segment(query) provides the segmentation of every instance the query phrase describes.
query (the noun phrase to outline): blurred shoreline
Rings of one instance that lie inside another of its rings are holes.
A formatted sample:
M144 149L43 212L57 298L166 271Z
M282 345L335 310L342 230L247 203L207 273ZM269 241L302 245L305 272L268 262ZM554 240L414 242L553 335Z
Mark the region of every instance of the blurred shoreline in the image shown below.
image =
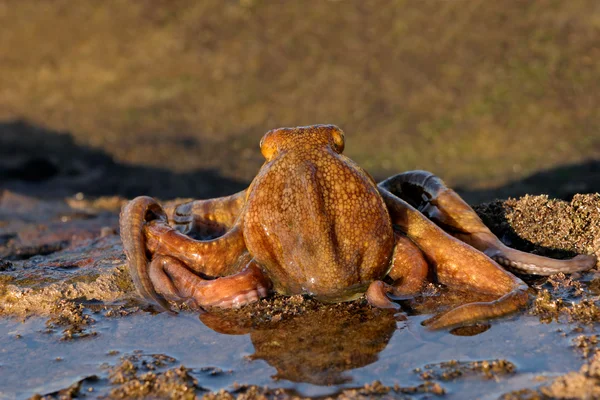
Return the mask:
M163 197L209 197L229 192L250 182L263 161L257 145L264 132L277 127L330 123L340 126L347 134L346 154L379 179L410 169L431 170L477 203L496 196L505 197L529 192L569 198L575 192L599 192L597 163L600 158L600 93L597 89L600 78L600 4L593 0L523 2L514 0L491 3L484 0L454 1L360 1L296 3L251 1L95 2L0 0L0 151L14 160L14 148L40 155L48 162L39 167L68 164L64 159L86 159L95 153L102 168L108 158L118 165L139 168L131 182L159 180L161 189L147 183L130 190L128 184L100 184L103 194L112 186L116 194L133 195L143 191ZM19 120L37 132L36 143L11 144L10 129ZM66 140L70 153L52 152L51 146ZM0 171L25 168L0 159ZM529 181L540 174L545 176L533 186ZM513 192L496 189L518 186ZM64 132L70 139L53 137Z

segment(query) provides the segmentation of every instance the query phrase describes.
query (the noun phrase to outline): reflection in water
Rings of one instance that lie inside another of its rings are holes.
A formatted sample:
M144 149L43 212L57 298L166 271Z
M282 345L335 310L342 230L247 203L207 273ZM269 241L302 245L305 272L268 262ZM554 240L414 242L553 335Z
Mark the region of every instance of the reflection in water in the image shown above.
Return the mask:
M367 306L359 307L349 310L338 307L323 307L276 322L272 322L252 327L252 321L236 319L231 315L207 313L199 317L209 327L220 333L238 334L249 333L255 349L252 359L262 359L278 370L273 378L322 385L334 385L348 382L353 379L342 372L374 363L378 359L378 355L386 346L397 328L394 313L388 310L374 310Z
M492 326L488 323L477 323L477 324L465 326L461 326L453 329L448 333L458 336L474 336L482 333L487 331Z
M39 333L46 329L46 319L34 318L23 321L0 319L0 348L3 352L0 362L0 393L16 393L16 398L28 398L37 393L49 393L69 387L86 376L98 375L102 380L93 384L93 397L106 396L114 387L108 383L106 365L119 365L121 356L163 354L177 359L176 363L186 367L202 387L213 391L234 389L247 384L298 391L302 396L326 397L352 386L358 387L378 379L385 385L419 385L423 380L414 368L421 368L423 372L454 376L454 372L441 368L446 364L464 369L464 362L487 360L487 366L493 360L508 360L518 367L515 374L503 376L500 380L479 378L481 374L443 382L449 393L448 398L498 398L504 392L537 386L534 376L563 374L581 367L580 354L572 350L572 341L581 333L564 331L566 325L556 323L540 324L537 316L522 313L493 323L493 327L475 338L453 335L446 332L427 332L419 323L425 316L409 317L407 322L395 323L391 314L379 310L363 309L359 302L313 307L310 299L304 299L302 312L290 312L278 304L278 299L269 299L259 308L246 307L229 312L229 319L217 314L204 314L200 322L196 313L182 311L178 316L137 312L122 318L106 317L100 312L93 315L96 322L93 327L99 334L91 338L65 342L60 340L60 333ZM426 312L416 301L401 304L414 313ZM233 336L217 334L206 325L221 331L241 334ZM258 362L247 362L243 356L253 353ZM341 382L333 386L321 386L330 382ZM283 380L272 381L270 373Z
M397 321L405 318L405 314L396 314L391 310L374 309L364 302L343 303L335 305L325 305L313 300L302 300L305 309L288 310L275 308L261 309L259 305L253 312L243 312L231 310L204 313L199 316L205 325L219 333L234 335L249 334L255 350L252 359L262 359L275 368L278 373L272 378L321 385L335 385L349 382L353 379L342 372L376 363L379 354L387 345L397 328ZM402 309L410 315L433 315L453 308L461 304L479 301L489 301L494 299L488 295L437 288L409 300L401 301ZM449 333L456 336L474 336L485 332L492 326L484 322L453 328ZM285 304L286 300L274 300L271 304Z

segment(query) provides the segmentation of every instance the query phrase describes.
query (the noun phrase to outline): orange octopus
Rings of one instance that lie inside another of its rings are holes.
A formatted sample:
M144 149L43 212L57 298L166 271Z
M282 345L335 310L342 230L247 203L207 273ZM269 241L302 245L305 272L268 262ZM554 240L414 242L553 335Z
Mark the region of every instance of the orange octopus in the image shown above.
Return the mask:
M526 284L498 264L523 273L545 275L586 270L596 266L594 255L579 255L570 260L556 260L522 252L507 247L485 226L473 210L435 175L424 171L412 171L399 174L376 184L372 177L343 153L345 142L343 132L333 124L271 130L261 139L260 148L266 161L248 188L229 197L192 201L164 209L151 197L137 197L125 206L120 217L121 236L133 281L141 296L170 311L169 301L187 301L198 307L238 307L266 296L272 291L285 295L306 294L326 302L350 301L364 294L373 306L398 309L394 298L418 295L429 280L454 288L493 296L494 300L464 304L434 316L423 323L433 330L505 315L524 306L528 299Z

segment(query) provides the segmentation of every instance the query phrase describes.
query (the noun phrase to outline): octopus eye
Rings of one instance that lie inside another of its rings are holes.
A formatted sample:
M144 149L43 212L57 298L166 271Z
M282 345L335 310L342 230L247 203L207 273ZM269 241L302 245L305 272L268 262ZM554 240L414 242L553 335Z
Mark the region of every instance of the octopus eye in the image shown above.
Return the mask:
M259 145L261 152L267 161L272 160L277 152L277 147L274 139L273 138L274 131L270 131L262 137Z
M331 131L333 142L333 146L334 150L338 153L342 153L344 149L345 145L344 134L341 130L336 128Z

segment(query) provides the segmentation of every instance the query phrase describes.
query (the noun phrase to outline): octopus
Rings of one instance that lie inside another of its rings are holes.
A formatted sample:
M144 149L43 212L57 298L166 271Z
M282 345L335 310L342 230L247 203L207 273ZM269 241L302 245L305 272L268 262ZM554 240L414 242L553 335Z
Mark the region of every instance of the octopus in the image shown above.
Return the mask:
M372 306L399 309L398 300L419 295L430 281L452 289L487 295L491 300L466 303L436 314L422 323L431 329L440 329L503 316L521 309L528 303L528 286L513 273L547 275L588 270L597 264L595 255L579 255L567 260L552 259L506 247L486 226L471 207L438 177L427 171L404 172L377 183L365 170L343 154L345 139L343 131L332 124L275 129L265 133L259 145L265 161L248 188L230 196L163 206L152 197L140 196L125 205L120 216L120 231L130 273L136 288L143 298L170 312L170 301L185 303L201 309L240 307L274 293L285 295L307 294L322 302L346 302L364 295Z

